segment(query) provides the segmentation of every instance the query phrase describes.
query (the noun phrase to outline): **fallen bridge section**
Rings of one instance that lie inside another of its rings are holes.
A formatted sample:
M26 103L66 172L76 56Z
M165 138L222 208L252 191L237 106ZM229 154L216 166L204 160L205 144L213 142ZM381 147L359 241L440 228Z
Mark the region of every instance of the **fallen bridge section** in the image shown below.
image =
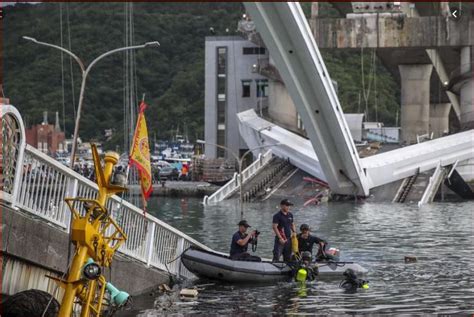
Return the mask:
M361 163L369 179L370 184L370 188L372 188L393 182L394 181L414 175L418 171L421 173L436 168L439 163L443 166L447 166L452 164L474 158L474 130L467 131L425 142L409 146L361 159ZM465 180L470 181L468 174Z
M439 165L443 167L459 163L458 167L465 161L474 158L474 129L460 133L390 151L360 159L365 174L370 188L374 188L416 175L434 169ZM310 141L300 136L258 117L252 109L238 114L240 132L242 137L250 147L266 144L281 143L273 148L273 154L281 158L290 160L291 164L319 179L326 181L323 168L317 157ZM466 181L471 181L471 174L462 175Z
M353 142L351 134L332 82L313 36L306 18L298 2L244 2L245 7L270 53L300 116L315 152L318 156L318 166L323 167L326 179L334 193L345 195L359 194L365 196L369 195L369 188L366 176L363 172L356 148Z
M313 176L327 182L326 176L310 141L298 135L261 118L252 109L237 114L239 125L239 130L242 137L250 148L253 148L265 144L279 144L276 146L272 147L272 153L277 156L285 160L289 159L291 164ZM259 154L256 151L254 155Z

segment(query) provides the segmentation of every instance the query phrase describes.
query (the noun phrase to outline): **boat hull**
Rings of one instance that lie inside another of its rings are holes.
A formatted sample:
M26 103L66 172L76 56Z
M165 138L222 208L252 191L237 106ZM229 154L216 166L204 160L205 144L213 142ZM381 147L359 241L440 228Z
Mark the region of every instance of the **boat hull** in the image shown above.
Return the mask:
M232 260L225 256L210 252L191 248L182 253L181 260L184 266L191 272L200 278L215 279L235 283L272 283L291 280L291 267L283 262L277 262L273 263L268 261L256 262ZM368 271L356 263L352 263L339 262L330 266L323 263L319 263L319 277L326 277L333 276L342 277L343 272L349 268L353 269L356 274L364 274Z

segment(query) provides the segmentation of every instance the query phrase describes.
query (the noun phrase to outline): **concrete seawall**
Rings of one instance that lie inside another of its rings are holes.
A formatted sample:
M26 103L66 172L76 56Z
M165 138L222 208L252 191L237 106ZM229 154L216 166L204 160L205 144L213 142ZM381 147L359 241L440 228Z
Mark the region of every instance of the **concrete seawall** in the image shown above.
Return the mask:
M165 181L164 186L161 184L153 184L153 189L152 196L159 196L182 197L196 197L201 198L207 195L209 196L219 189L219 186L213 185L206 182L179 181L178 181ZM139 185L129 185L128 188L134 193L139 193L140 189Z
M52 293L56 291L56 284L44 275L47 274L58 277L62 276L67 267L69 234L54 225L48 224L28 213L14 210L2 204L1 208L2 218L1 234L2 238L1 258L3 270L2 275L2 294L11 295L21 291L33 288L40 289ZM107 269L104 274L107 279L120 289L128 292L133 296L142 294L155 288L159 285L169 282L169 273L149 267L142 263L118 253L114 258L111 270ZM74 251L74 246L70 245L71 259ZM60 300L63 294L61 294L55 296Z

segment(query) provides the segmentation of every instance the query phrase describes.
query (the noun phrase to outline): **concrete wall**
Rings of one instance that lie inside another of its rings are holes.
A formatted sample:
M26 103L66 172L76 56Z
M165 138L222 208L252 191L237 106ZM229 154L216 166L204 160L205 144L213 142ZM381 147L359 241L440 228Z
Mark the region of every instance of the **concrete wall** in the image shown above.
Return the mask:
M37 287L46 291L51 291L52 286L48 278L43 275L47 273L56 276L62 275L67 267L69 235L62 230L39 219L35 219L32 215L13 210L2 205L2 257L4 268L2 272L2 293L10 295L19 291ZM120 289L128 292L132 295L138 295L169 281L169 275L164 272L150 268L141 263L122 255L116 255L112 264L112 270L107 270L104 274L107 279ZM32 278L11 278L14 271L19 276L24 276L27 272ZM75 248L71 246L71 259Z
M256 72L252 72L253 65L258 63L258 58L268 58L268 53L264 55L243 55L243 47L259 47L256 45L238 36L224 36L220 37L206 37L205 44L205 141L211 143L217 143L217 47L227 47L227 52L226 115L226 142L225 146L230 148L237 154L241 148L246 150L247 146L240 136L238 126L236 114L249 109L256 109L258 100L256 92L256 80L262 80L266 78ZM250 97L242 97L242 80L251 80ZM205 155L209 158L215 158L217 152L214 146L205 146Z
M471 47L467 46L462 48L461 51L460 70L461 74L470 74L470 79L465 80L460 90L461 118L461 127L463 130L474 129L474 103L473 99L474 97L473 93L474 87L473 68L474 56L474 51L472 45Z
M313 32L319 48L358 48L362 47L377 48L430 48L444 46L464 46L473 45L473 37L466 36L465 31L474 29L474 22L467 15L462 19L456 21L439 16L419 17L409 18L399 14L386 14L369 13L354 15L347 19L314 19L310 22L314 27Z
M449 113L452 107L450 103L445 103L441 104L431 104L429 116L430 116L430 130L433 134L434 138L437 138L449 133Z
M275 81L271 81L269 88L269 102L268 113L270 118L276 123L280 126L289 130L293 131L297 131L297 112L294 104L284 84Z
M432 65L399 65L401 80L401 142L405 144L412 144L417 142L417 135L420 135L429 133L430 90L430 78L432 69Z

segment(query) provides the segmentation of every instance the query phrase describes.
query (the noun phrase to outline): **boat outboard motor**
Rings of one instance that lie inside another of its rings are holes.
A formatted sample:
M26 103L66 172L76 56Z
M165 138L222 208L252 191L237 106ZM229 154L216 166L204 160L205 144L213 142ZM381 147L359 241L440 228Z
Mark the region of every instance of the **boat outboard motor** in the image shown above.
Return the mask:
M356 292L358 288L369 289L369 284L368 286L369 281L358 278L354 271L351 269L347 269L343 274L345 278L345 279L341 281L339 287L344 289L346 291L351 293L355 293Z

